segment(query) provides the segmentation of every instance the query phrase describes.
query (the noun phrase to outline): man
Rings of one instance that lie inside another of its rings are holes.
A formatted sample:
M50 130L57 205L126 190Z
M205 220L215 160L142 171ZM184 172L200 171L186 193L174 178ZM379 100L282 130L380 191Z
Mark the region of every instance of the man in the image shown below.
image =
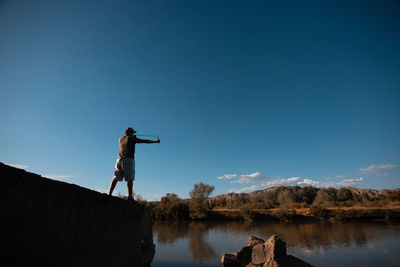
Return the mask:
M135 144L140 143L145 143L149 144L154 143L160 143L159 139L156 141L141 139L138 138L133 134L137 132L133 128L129 127L130 128L125 129L125 135L119 138L120 153L119 154L115 166L114 172L114 176L111 182L109 190L109 195L112 195L114 189L118 181L123 181L124 178L127 182L128 192L128 200L133 200L133 181L135 178L135 162L134 158L135 150Z

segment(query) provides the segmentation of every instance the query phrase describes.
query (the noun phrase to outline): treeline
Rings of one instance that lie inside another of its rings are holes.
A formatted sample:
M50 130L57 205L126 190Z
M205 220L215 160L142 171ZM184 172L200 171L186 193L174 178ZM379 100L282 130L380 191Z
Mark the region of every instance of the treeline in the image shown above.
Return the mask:
M287 222L299 217L295 209L304 208L309 208L309 215L322 219L332 218L342 220L356 218L374 218L391 217L394 215L378 209L371 209L368 211L362 211L353 209L347 210L329 210L326 208L339 207L378 207L394 205L400 205L400 190L387 190L382 192L344 188L337 189L335 188L321 189L310 186L306 187L294 186L269 188L265 190L253 192L248 194L240 194L232 193L209 198L215 187L202 183L194 185L193 189L190 193L190 199L182 199L177 195L173 193L169 193L162 197L160 201L149 202L138 200L147 208L154 220L182 220L223 219L268 220L272 220L276 219ZM239 215L228 211L234 209L240 209ZM223 216L223 212L217 211L223 209L228 210Z

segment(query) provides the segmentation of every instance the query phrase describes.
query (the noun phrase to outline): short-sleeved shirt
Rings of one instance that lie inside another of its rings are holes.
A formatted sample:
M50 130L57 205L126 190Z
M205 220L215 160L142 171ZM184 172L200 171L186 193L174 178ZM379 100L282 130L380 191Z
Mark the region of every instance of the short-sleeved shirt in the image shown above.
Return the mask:
M119 138L120 154L119 152L118 158L134 158L135 152L135 144L140 143L146 143L146 140L143 140L138 138L134 135L130 136L123 136Z

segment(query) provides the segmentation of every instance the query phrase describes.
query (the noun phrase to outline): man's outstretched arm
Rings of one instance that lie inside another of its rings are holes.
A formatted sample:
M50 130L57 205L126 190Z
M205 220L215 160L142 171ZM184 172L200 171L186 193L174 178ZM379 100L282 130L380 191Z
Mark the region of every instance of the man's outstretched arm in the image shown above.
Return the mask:
M144 139L140 139L138 137L136 143L144 143L149 144L156 143L160 143L160 139L156 140L156 141Z

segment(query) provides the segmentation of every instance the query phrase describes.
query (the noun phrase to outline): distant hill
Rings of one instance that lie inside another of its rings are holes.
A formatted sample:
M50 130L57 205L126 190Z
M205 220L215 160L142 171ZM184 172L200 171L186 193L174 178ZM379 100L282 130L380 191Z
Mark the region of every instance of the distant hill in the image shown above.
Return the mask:
M362 198L368 198L368 199L379 196L380 195L387 196L389 193L394 192L400 192L400 188L391 190L383 189L384 190L366 189L361 189L353 187L343 187L338 189L348 189L352 194L353 198L357 199ZM259 190L249 193L249 195L256 195L263 194L267 192L270 192L283 190L287 189L296 188L296 186L284 186L280 187L272 187L261 190ZM322 189L327 189L325 188L317 188L318 191Z
M339 189L348 189L352 194L355 198L360 198L364 197L371 198L376 197L382 195L382 196L386 196L391 193L396 192L400 192L400 188L390 190L386 189L381 190L369 189L361 189L353 187L343 187ZM221 197L246 196L244 195L255 196L260 196L265 195L269 193L273 193L298 188L297 186L278 186L274 187L271 187L247 193L231 193L223 194L211 197L209 198L211 199ZM314 188L318 191L320 190L324 190L327 188Z
M209 198L209 203L214 207L238 207L249 202L256 205L253 207L266 208L272 208L277 207L283 204L292 203L305 203L304 205L338 202L352 201L355 202L377 201L381 200L390 201L400 201L400 188L391 190L360 189L352 187L332 188L319 188L308 186L304 187L296 186L277 186L255 191L248 193L230 193L216 196Z

